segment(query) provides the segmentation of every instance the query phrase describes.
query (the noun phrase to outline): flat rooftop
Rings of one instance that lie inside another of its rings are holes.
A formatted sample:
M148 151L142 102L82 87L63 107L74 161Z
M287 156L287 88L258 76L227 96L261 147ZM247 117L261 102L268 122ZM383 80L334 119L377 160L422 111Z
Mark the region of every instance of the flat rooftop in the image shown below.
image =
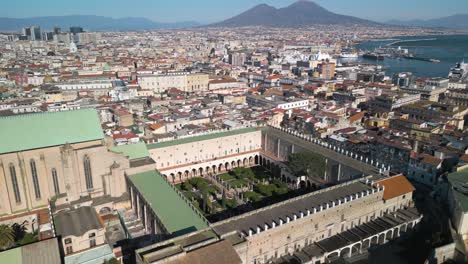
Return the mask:
M144 198L149 204L151 208L161 221L168 232L175 235L180 235L189 233L198 230L204 229L208 227L208 221L180 195L172 185L164 180L162 176L157 171L153 170L133 175L128 177Z
M302 211L305 215L308 210L312 211L314 207L316 208L327 203L334 201L336 204L338 200L344 201L344 197L365 191L373 189L370 185L365 184L365 179L362 179L339 185L308 194L279 203L250 212L212 225L213 229L219 234L221 235L235 231L241 232L248 234L250 229L256 230L257 226L262 227L267 223L271 226L273 220L278 224L280 217L285 222L287 217L293 219L294 214L298 215Z

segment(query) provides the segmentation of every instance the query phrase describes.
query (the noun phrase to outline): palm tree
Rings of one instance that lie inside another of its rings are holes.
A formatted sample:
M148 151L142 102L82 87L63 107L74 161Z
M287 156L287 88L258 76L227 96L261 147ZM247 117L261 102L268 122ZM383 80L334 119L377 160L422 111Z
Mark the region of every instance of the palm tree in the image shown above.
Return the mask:
M6 225L0 225L0 249L5 250L3 249L7 249L12 246L13 246L15 239L15 235L14 231L10 226Z

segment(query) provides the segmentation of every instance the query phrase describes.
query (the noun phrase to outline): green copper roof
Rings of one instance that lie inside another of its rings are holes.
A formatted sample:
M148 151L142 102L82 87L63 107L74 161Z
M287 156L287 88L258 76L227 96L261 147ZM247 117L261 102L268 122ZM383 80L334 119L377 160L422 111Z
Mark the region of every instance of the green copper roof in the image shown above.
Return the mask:
M0 253L0 263L23 263L22 258L22 251L20 247L17 248L1 252Z
M191 207L176 191L169 183L165 181L157 171L149 171L129 176L129 178L144 198L150 205L152 209L164 225L168 232L175 235L183 235L194 231L203 229L208 227L208 222L200 213Z
M148 145L148 149L152 149L161 148L177 145L190 143L195 142L217 138L236 135L252 132L260 130L256 128L244 128L242 129L232 130L218 133L214 133L205 135L191 137L163 142L151 144Z
M141 142L140 143L127 145L115 146L111 148L111 151L124 154L124 155L128 156L130 160L137 159L146 158L144 157L149 157L150 155L146 146L147 145Z
M74 111L54 112L40 113L12 116L4 117L0 117L0 154L61 145L67 143L76 143L89 141L103 139L103 135L98 115L95 109L84 109Z
M453 188L453 192L454 196L459 203L464 212L468 212L468 169L464 169L453 173L450 173L447 177Z

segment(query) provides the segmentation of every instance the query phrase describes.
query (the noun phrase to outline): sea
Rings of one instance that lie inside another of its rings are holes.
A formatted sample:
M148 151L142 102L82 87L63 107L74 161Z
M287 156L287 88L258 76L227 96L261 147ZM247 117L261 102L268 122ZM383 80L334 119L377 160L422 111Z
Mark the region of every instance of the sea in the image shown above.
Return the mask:
M468 35L439 35L435 36L397 37L390 40L384 40L363 42L357 45L356 49L373 51L375 48L382 47L389 44L393 47L400 47L406 49L417 57L441 60L437 63L414 60L410 60L402 58L387 58L383 61L378 61L360 58L356 60L368 63L382 65L387 76L391 76L395 73L404 72L411 72L419 77L447 77L450 69L458 62L464 60L468 63Z

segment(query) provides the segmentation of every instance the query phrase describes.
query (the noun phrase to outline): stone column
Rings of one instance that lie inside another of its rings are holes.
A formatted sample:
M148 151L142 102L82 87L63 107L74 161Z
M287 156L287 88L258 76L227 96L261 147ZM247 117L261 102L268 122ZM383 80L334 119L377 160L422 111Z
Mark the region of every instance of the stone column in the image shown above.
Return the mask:
M140 205L139 196L137 193L136 198L136 204L137 202L136 207L136 211L137 217L138 219L142 218L140 216Z
M328 158L326 158L325 161L326 162L325 167L324 180L327 181L328 173Z
M147 210L147 209L146 205L143 205L143 213L144 225L145 231L148 231Z
M130 190L131 202L131 208L134 208L134 195L133 188L134 187L130 186Z
M338 163L338 170L337 181L339 182L340 181L341 171L341 165L342 167L341 163Z
M277 151L277 156L279 159L280 155L280 149L281 147L280 146L281 142L280 144L281 140L278 138Z

